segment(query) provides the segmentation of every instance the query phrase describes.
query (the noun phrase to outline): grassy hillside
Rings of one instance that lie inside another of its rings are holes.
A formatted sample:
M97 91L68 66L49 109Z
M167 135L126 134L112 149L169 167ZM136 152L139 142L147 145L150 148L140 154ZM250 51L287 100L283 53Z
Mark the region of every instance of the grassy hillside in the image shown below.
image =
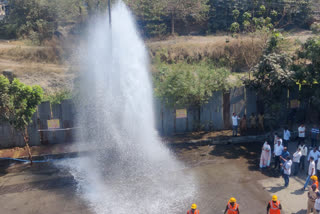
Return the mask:
M153 62L152 71L157 72L158 63L167 64L172 64L181 62L190 64L206 62L202 64L214 63L217 66L226 67L232 71L238 71L231 73L229 78L230 82L236 85L240 82L240 78L246 75L247 67L246 58L252 60L257 60L262 53L262 49L259 45L263 43L262 38L258 39L247 36L238 39L223 35L221 36L200 36L196 37L192 36L178 37L170 38L163 41L146 41L150 56ZM58 45L52 44L45 46L29 46L21 41L10 41L2 40L0 43L0 72L10 70L23 82L30 85L37 84L43 87L46 93L54 93L58 91L71 89L73 84L73 80L77 75L76 66L62 56L64 53ZM288 34L290 44L287 46L290 47L288 51L294 51L298 43L297 41L303 42L312 34L308 31ZM255 49L252 49L252 44L254 44Z
M46 47L30 46L26 45L22 42L18 41L6 41L2 40L4 41L0 41L0 72L6 71L10 71L23 82L30 85L37 84L44 88L47 93L50 92L58 91L65 88L70 88L74 74L69 71L69 66L67 62L62 62L59 52L55 48L51 47Z

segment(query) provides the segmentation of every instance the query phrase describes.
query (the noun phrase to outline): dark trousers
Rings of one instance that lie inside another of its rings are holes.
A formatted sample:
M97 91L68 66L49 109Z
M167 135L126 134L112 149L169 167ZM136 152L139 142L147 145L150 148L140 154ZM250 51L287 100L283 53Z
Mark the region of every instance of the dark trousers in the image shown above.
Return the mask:
M301 156L300 163L300 167L303 171L305 168L305 157L307 156Z
M285 182L285 186L288 187L289 183L289 175L285 174L283 174L284 182Z
M305 141L305 138L303 137L298 137L298 146Z
M286 146L288 149L289 141L290 140L283 140L283 144L285 148Z
M299 171L299 164L301 163L293 162L293 174L294 176L298 175Z
M276 169L276 168L280 169L280 156L275 156L275 164L274 168Z
M317 177L320 178L320 170L316 170L317 172Z
M233 124L233 136L237 136L238 128L238 126L234 126Z
M317 147L317 139L315 139L311 138L311 147Z

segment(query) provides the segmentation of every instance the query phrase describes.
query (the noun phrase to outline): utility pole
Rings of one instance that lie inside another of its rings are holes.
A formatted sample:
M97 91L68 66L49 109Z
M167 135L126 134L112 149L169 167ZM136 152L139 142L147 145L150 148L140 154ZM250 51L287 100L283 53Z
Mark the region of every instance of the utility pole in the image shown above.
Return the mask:
M112 21L111 16L111 0L108 0L108 6L109 20L109 27L111 28Z

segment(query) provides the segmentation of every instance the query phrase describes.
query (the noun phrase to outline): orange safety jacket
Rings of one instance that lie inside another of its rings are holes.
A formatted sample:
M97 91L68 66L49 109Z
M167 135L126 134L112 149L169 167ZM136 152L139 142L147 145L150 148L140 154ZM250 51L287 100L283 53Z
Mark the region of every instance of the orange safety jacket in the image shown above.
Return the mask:
M194 212L192 213L192 210L189 210L188 209L187 214L198 214L200 213L199 210L194 210Z
M281 210L279 209L280 203L280 201L275 202L271 201L268 203L270 204L270 208L269 213L272 214L281 214Z
M235 203L234 202L234 206L231 206L231 204L229 202L227 206L228 207L228 211L227 214L238 214L238 212L239 204Z
M315 184L317 189L319 189L319 182L318 181L314 181L313 184Z

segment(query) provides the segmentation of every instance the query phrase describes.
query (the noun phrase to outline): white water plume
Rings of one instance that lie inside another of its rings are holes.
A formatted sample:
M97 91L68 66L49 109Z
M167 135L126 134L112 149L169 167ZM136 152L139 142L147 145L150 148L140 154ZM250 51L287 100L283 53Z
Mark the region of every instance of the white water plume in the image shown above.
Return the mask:
M113 6L112 15L112 27L110 28L107 14L93 21L88 38L88 45L85 50L87 54L82 60L83 67L86 71L80 82L82 100L78 104L78 126L81 127L78 137L79 147L92 150L88 156L79 158L64 164L74 176L78 184L79 194L87 203L92 212L97 214L112 213L122 214L135 213L157 214L164 213L185 213L194 199L196 186L191 175L186 172L182 163L176 160L174 156L161 141L155 129L155 123L153 107L153 91L149 73L149 64L146 47L137 32L132 15L123 2L118 2Z

